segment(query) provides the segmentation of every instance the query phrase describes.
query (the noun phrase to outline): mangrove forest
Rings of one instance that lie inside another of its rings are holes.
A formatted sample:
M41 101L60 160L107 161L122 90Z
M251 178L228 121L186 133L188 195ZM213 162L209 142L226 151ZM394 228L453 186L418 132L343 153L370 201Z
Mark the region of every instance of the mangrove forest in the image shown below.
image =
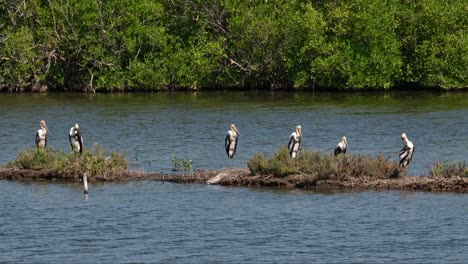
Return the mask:
M341 90L386 89L406 87L416 88L463 89L468 87L468 3L464 0L317 0L313 1L295 0L230 0L17 0L0 0L0 90L12 92L33 91L74 91L91 92L220 89L286 89Z

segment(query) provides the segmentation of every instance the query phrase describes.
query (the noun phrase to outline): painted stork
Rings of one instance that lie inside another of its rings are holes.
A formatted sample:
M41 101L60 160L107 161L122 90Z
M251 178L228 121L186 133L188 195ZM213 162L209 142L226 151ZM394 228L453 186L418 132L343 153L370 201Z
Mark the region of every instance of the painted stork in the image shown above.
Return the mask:
M405 133L404 132L401 136L401 138L404 144L403 148L400 150L399 155L400 163L399 161L399 166L401 167L405 167L409 164L412 159L414 152L414 146L412 142L408 140L408 139Z
M291 157L292 158L294 159L297 155L299 150L300 150L300 145L302 141L302 130L300 125L297 125L296 127L296 131L291 134L288 145L288 149Z
M231 124L231 128L227 133L225 140L225 147L228 158L230 159L234 158L234 156L236 152L237 145L240 134L234 124Z
M69 137L69 139L72 150L80 154L82 154L83 148L83 141L80 130L79 126L77 123L72 127L70 128Z
M40 123L41 128L36 132L35 142L37 149L42 149L43 151L46 147L47 143L47 134L49 131L47 127L46 122L43 120L41 120Z
M348 148L347 138L344 135L341 140L335 148L334 151L334 156L337 156L342 153L343 154L345 154Z

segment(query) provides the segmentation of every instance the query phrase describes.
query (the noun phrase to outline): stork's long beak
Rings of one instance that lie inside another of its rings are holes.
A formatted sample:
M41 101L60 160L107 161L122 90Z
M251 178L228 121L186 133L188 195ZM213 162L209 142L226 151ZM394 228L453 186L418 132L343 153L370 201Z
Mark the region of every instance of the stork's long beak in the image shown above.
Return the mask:
M50 133L50 132L48 128L47 129L47 125L45 121L43 120L41 120L40 123L40 127L45 129L47 133L51 134Z
M233 126L232 128L240 137L240 135L239 131L238 131L236 126Z

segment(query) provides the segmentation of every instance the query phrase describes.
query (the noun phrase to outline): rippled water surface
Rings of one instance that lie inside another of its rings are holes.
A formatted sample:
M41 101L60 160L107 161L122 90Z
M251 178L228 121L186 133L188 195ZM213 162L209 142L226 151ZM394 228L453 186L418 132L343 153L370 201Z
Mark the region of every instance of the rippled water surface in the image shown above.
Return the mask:
M402 146L400 136L404 131L415 146L414 158L409 174L422 174L427 172L430 165L436 161L462 161L468 158L468 93L453 93L401 92L384 94L292 93L247 93L203 92L205 93L151 94L76 95L64 94L42 95L0 95L0 124L1 164L14 158L18 150L34 145L34 137L41 119L46 120L51 133L48 144L52 147L69 151L68 134L69 128L76 122L80 124L86 146L97 143L107 149L126 153L132 161L138 160L139 166L147 171L170 171L172 156L193 160L195 168L203 169L245 166L247 160L258 151L269 153L286 144L296 125L300 123L303 129L304 148L331 152L343 135L347 136L351 153L381 154L395 161ZM224 148L224 139L231 123L235 123L241 134L235 161L227 160Z
M257 190L245 188L230 188L206 185L181 185L146 181L121 184L92 185L89 197L84 199L80 185L64 184L25 184L0 181L0 208L1 212L0 219L0 259L2 263L244 263L467 263L468 257L467 196L463 194L445 194L394 192L376 192L328 194L293 191Z
M203 185L180 185L147 181L124 183L91 184L89 196L84 198L80 184L46 183L20 183L0 180L0 263L468 263L468 196L464 194L406 192L319 193L300 191L283 191L268 189L232 188ZM0 95L0 164L13 159L19 150L33 145L40 119L45 119L51 132L49 146L69 151L68 130L76 121L81 125L86 147L95 142L108 149L126 153L129 160L138 161L138 167L147 171L170 171L172 156L193 159L195 168L205 169L241 166L257 151L270 153L286 143L296 124L302 124L304 136L304 148L331 151L342 136L347 135L352 153L381 154L395 161L402 145L400 135L405 131L417 148L410 170L412 175L427 173L428 166L437 160L464 161L468 156L468 93L410 93L402 92L381 94L244 93L206 92L185 94L81 95L60 94L46 95ZM235 123L241 133L236 160L228 161L224 152L224 137L231 123Z

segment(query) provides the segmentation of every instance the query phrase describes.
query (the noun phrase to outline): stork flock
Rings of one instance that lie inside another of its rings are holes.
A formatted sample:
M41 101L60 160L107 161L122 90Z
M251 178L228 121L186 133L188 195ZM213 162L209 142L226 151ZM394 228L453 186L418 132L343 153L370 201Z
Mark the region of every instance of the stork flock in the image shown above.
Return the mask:
M229 159L233 159L236 153L239 138L240 134L235 124L231 124L230 130L227 133L225 140L225 147L226 153ZM401 136L403 143L403 147L399 153L399 167L407 167L412 159L414 152L414 145L407 137L404 132ZM296 129L291 135L288 144L288 148L290 156L293 160L297 157L301 149L300 147L302 142L302 129L300 125L296 125ZM82 154L83 148L83 140L79 125L76 124L70 128L69 135L69 141L73 152ZM50 134L45 121L41 119L40 124L40 128L37 132L35 141L37 149L45 150L47 143L47 135ZM334 156L344 155L348 148L347 138L343 136L337 145L334 150Z
M225 140L226 153L229 159L233 159L235 155L239 137L240 135L235 124L231 124L231 129L227 133ZM399 154L399 167L407 167L412 159L414 151L414 147L413 143L409 140L404 132L401 136L404 145ZM290 156L293 159L297 157L299 152L302 149L300 148L302 141L302 129L300 125L297 125L295 131L291 135L288 144L288 148ZM334 149L334 156L344 155L348 148L348 144L347 139L344 135L340 141Z

